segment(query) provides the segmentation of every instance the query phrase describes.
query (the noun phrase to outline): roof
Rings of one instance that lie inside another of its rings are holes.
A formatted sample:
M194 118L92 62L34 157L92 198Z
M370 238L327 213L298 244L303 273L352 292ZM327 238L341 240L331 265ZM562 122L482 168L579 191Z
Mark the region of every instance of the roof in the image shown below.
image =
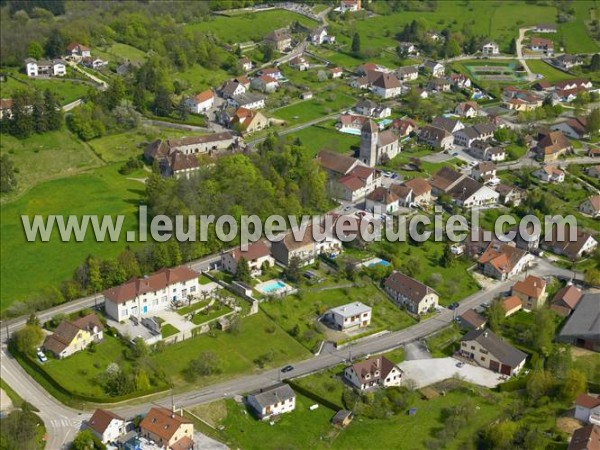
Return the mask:
M92 332L95 326L100 331L104 329L103 325L95 314L91 313L83 317L81 317L73 321L66 321L61 322L52 335L47 336L44 342L43 347L57 354L61 353L66 348L70 345L78 333L82 330Z
M513 368L521 364L526 359L527 355L523 352L513 347L501 338L491 331L486 329L487 330L473 330L467 333L460 341L475 341L494 356L500 362Z
M364 361L353 364L352 367L358 378L361 384L380 379L385 379L392 370L397 366L382 355L377 357L371 358ZM365 378L368 373L370 375L368 379Z
M564 149L571 147L571 143L562 132L558 131L552 131L542 135L542 138L538 139L537 150L546 154L552 154L563 150Z
M191 424L192 422L166 408L160 407L152 407L148 413L140 423L140 428L158 436L168 442L182 424Z
M264 95L256 93L252 93L244 92L246 93L239 94L232 97L235 102L242 107L248 104L257 102L266 99Z
M558 27L554 24L538 24L536 28L539 29L555 29Z
M168 158L169 165L173 173L180 171L197 168L200 166L198 160L194 154L186 154L180 151L174 151Z
M385 287L394 291L405 297L410 301L416 304L420 303L426 295L437 292L424 284L406 275L399 272L394 272L388 277L384 283Z
M196 103L202 103L206 101L214 98L214 95L211 89L203 91L197 94L193 97Z
M475 329L479 328L483 326L487 323L487 320L473 309L469 309L463 313L460 317L462 322L469 325Z
M600 307L600 294L596 293L588 293L582 298L574 311L558 335L561 337L577 337L592 340L596 342L600 342Z
M407 187L411 188L415 196L420 196L429 192L431 192L431 186L425 179L421 178L415 178L404 183Z
M252 393L248 394L249 399L251 396L258 404L261 408L265 408L271 405L295 398L295 394L292 388L287 384L281 383L269 387L260 389Z
M380 132L379 131L379 127L378 126L373 120L369 119L364 124L361 128L361 132L367 132L371 134Z
M429 141L440 143L447 138L452 137L451 133L444 129L440 128L430 125L428 125L421 129L420 133L420 137Z
M393 89L401 87L401 83L395 75L387 73L383 73L373 82L373 86L380 87L384 89Z
M267 74L263 74L258 77L257 78L261 81L266 84L275 83L277 83L277 80L273 77L272 76Z
M589 202L593 210L598 211L600 210L600 195L590 196L585 202Z
M249 245L246 250L242 250L240 246L229 252L229 253L237 263L243 257L247 262L252 260L270 255L270 250L267 246L263 241L258 241Z
M359 162L354 158L347 156L334 152L326 150L323 150L318 153L317 158L318 163L324 168L331 171L341 174L346 174Z
M568 306L573 311L583 296L582 291L573 285L567 285L558 291L553 298L552 301L553 304L557 303L561 303Z
M398 141L398 138L396 134L391 130L386 130L380 133L379 134L377 144L378 146L383 147Z
M527 252L509 244L504 244L492 241L489 244L479 259L479 263L492 265L498 272L507 274L510 273L517 263L525 256Z
M516 296L509 296L502 300L502 306L506 314L516 308L522 307L522 302L520 298Z
M283 28L272 31L266 38L267 40L278 41L287 40L285 39L290 39L290 35L288 30L286 28Z
M145 156L153 159L165 157L174 152L178 149L178 147L190 145L203 144L224 141L233 140L234 136L230 131L195 136L189 136L177 139L157 140L148 145L144 151Z
M331 420L331 421L334 425L340 423L344 422L346 419L350 418L354 415L351 411L347 410L339 410L334 416Z
M360 178L351 173L348 174L338 179L338 183L343 185L351 191L353 192L363 188L366 186L366 183Z
M461 123L458 119L447 118L442 116L439 116L434 118L431 125L437 128L440 128L449 132L452 133L457 125Z
M587 394L581 394L577 397L575 402L577 406L581 406L590 409L600 406L600 397L598 396L594 396Z
M10 98L6 98L8 99L0 99L0 109L4 110L7 109L11 109L13 104L13 100Z
M371 311L371 307L359 302L352 303L336 307L329 310L332 313L338 314L344 317L350 317L363 314L363 313Z
M148 292L155 292L173 284L198 278L199 273L185 266L180 266L175 268L165 268L160 270L149 276L143 278L133 279L123 284L104 291L105 298L115 303L122 303L135 298L139 295Z
M589 239L593 239L593 235L578 228L574 240L571 239L570 227L567 225L565 227L563 240L558 238L562 237L558 233L558 227L554 226L551 231L550 240L545 240L546 245L550 246L555 249L571 258L576 258L580 256L580 253Z
M102 409L97 409L90 418L87 422L87 426L98 433L103 434L106 429L110 424L114 420L124 421L124 419L116 414L110 411Z
M410 196L412 192L411 188L405 185L401 184L391 184L389 190L390 188L391 193L395 194L398 197L402 199L406 199Z
M382 186L377 188L367 195L366 198L368 200L388 205L398 201L399 199L398 195Z
M427 68L432 69L437 66L440 65L444 66L440 63L435 61L429 60L427 60L423 65Z
M531 45L534 46L541 46L551 48L553 48L553 41L545 38L533 37L531 39Z
M574 431L567 450L600 450L600 426L590 424Z
M452 185L460 180L466 176L462 174L449 167L445 166L437 171L432 177L430 181L431 186L442 191L446 192Z

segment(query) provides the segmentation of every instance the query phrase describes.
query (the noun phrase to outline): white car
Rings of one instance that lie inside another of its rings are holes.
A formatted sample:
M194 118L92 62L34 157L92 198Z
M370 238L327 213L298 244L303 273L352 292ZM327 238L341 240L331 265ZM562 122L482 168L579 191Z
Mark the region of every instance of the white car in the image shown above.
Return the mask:
M37 356L41 363L47 362L47 360L48 360L45 354L41 351L41 350L37 352Z
M476 161L471 161L470 163L469 161L469 166L474 167L479 163Z

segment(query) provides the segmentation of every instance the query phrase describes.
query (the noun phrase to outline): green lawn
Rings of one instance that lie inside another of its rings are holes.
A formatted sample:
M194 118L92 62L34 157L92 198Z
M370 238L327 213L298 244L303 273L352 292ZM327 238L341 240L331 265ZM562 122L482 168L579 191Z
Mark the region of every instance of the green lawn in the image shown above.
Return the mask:
M177 313L183 316L191 312L195 311L208 305L209 304L209 300L203 300L192 304L192 305L184 307L177 309Z
M164 324L161 328L161 334L163 339L176 334L180 332L181 331L171 324L167 323L168 324Z
M559 24L559 33L563 38L565 42L565 50L570 53L590 53L597 52L599 48L598 44L591 38L586 27L585 23L591 20L590 9L594 8L598 9L598 3L590 0L579 0L572 3L571 7L575 10L575 20L568 22Z
M126 246L125 231L135 229L137 225L136 206L144 190L143 184L128 179L117 172L119 164L100 168L81 174L39 184L17 200L2 206L1 215L1 268L2 276L0 306L3 310L15 301L33 296L45 288L56 285L60 282L71 277L75 268L81 264L88 255L93 255L103 258L117 256ZM58 236L58 231L54 230L49 242L26 242L20 215L27 215L31 217L37 214L45 216L50 214L65 215L73 214L79 216L86 214L115 216L121 214L125 216L120 242L111 243L95 241L92 235L88 234L83 242L61 242ZM45 262L43 267L39 266L41 260ZM35 270L35 276L31 276L31 270Z
M320 288L302 288L300 299L296 296L289 296L282 299L262 303L261 307L287 332L294 334L294 327L299 326L296 338L310 350L324 337L320 332L306 332L312 330L317 318L331 308L353 302L359 301L372 307L372 323L365 333L371 333L384 330L395 330L405 328L414 324L414 320L392 303L390 299L369 282L363 283L362 287L339 288L323 290L317 290Z
M221 374L201 378L194 382L195 388L213 383L244 373L251 372L257 369L254 359L271 352L272 360L268 363L268 367L276 367L286 363L310 357L310 353L278 327L260 311L259 313L242 320L239 334L216 332L213 336L205 334L170 346L164 351L151 357L154 363L165 372L176 386L187 384L182 374L189 362L205 351L212 351L220 357Z
M528 60L527 63L528 66L533 73L540 74L544 77L544 79L551 83L555 83L555 82L573 78L573 76L559 70L540 60Z
M271 111L273 116L287 121L289 125L304 123L352 106L356 103L356 99L346 94L333 92L331 93L321 93L311 100L301 101L291 105Z
M4 133L0 138L0 150L2 154L8 153L18 170L17 178L19 185L18 191L8 196L2 195L2 203L9 201L25 191L38 184L49 180L73 175L88 169L102 165L102 161L83 143L64 128L63 130L50 132L41 135L35 134L25 139L18 139Z
M360 137L340 132L334 127L336 120L325 122L311 126L286 136L289 139L299 139L304 147L309 151L311 155L316 155L320 150L325 148L346 154L350 153L352 147L357 147L360 143Z
M275 10L237 15L231 17L221 16L209 16L204 22L186 24L186 30L199 31L216 35L222 42L233 43L252 41L261 41L267 34L276 29L288 26L293 22L296 21L313 29L317 24L315 21L304 16L289 11L277 9Z
M180 80L185 82L189 87L185 92L186 94L191 95L210 88L215 89L219 87L225 80L232 78L233 76L220 68L209 69L196 64L194 64L184 71L174 73L172 78L175 80Z
M208 312L203 311L199 313L194 315L192 322L196 325L200 325L206 323L215 319L221 316L230 312L231 310L230 308L215 301L215 303Z
M106 49L105 52L109 55L115 57L119 60L123 61L138 62L143 62L146 57L146 53L138 48L122 43L115 43Z
M48 89L57 95L61 100L61 104L66 104L87 95L88 90L93 87L86 83L65 80L58 77L47 79L30 79L24 74L13 71L9 71L10 76L8 77L7 81L0 84L0 93L2 98L10 98L17 91L23 90L30 91L37 89L41 91Z

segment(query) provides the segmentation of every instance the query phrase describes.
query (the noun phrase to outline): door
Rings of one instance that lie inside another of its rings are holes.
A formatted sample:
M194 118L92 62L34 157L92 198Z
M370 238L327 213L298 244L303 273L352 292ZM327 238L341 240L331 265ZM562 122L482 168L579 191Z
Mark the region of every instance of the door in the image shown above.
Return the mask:
M511 367L507 365L502 365L501 370L500 372L505 375L511 376Z
M147 314L148 311L148 307L147 306L143 306L143 314Z
M497 372L499 372L500 367L498 362L493 360L490 360L490 364L489 366L490 370Z

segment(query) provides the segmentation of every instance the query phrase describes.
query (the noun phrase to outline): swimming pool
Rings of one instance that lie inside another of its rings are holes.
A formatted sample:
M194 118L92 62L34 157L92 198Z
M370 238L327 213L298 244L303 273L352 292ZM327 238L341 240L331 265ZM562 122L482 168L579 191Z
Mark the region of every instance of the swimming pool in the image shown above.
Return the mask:
M380 128L382 128L392 123L393 121L393 119L383 119L378 122L378 126L379 124Z
M368 265L370 267L376 265L381 265L386 267L391 265L391 263L385 260L381 259L378 261L373 262Z
M255 289L264 294L272 294L279 291L286 290L290 289L290 286L278 279L273 279L275 280L270 280L260 284L255 287Z
M347 134L349 134L359 136L361 135L361 131L358 129L341 129L340 132Z

